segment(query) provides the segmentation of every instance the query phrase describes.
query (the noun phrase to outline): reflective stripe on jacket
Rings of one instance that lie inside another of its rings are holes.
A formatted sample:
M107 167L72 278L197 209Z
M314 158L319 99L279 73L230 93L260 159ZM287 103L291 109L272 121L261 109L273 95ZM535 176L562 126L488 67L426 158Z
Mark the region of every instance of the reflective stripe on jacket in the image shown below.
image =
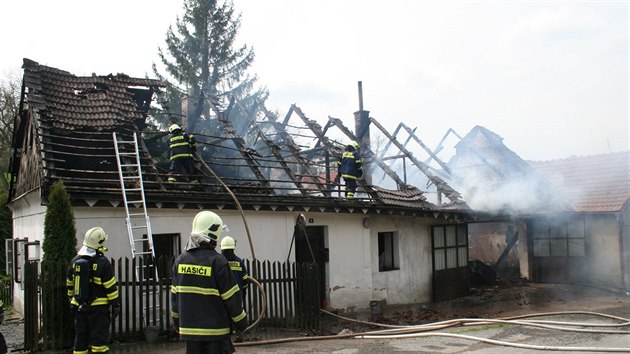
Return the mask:
M108 259L100 252L91 261L92 267L90 293L90 307L101 306L106 306L119 302L119 293L112 265ZM73 258L67 271L66 287L68 296L72 305L79 306L79 304L74 297L74 278L75 276L73 266L75 261L81 256L78 255Z
M227 258L229 266L233 273L236 281L240 289L244 292L243 297L244 299L246 296L246 290L249 286L248 278L249 278L248 272L245 264L242 259L235 255L234 253L230 254L226 252L222 254Z
M171 161L177 158L184 157L192 157L194 152L196 151L196 142L195 137L184 132L180 132L171 136L168 141L169 153L169 157Z
M228 338L230 334L232 322L244 321L246 316L242 306L241 296L238 285L231 274L228 262L221 254L217 253L214 249L202 246L182 253L175 262L172 269L173 277L171 289L172 318L179 318L179 332L182 340L216 340L222 337Z
M363 172L362 167L362 160L360 154L356 151L344 151L338 163L338 170L341 175L345 178L349 178L356 179L362 176Z

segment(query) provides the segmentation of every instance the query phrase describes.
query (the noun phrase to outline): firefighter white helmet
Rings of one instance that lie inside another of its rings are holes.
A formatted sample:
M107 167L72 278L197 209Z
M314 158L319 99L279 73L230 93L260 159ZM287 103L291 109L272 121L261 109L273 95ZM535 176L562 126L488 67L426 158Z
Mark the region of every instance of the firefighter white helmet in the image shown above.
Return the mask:
M236 241L230 236L224 236L221 241L221 248L222 250L227 249L235 249L236 245Z
M183 129L177 124L172 124L169 128L169 133L172 133L178 130L179 130Z
M192 224L192 230L191 234L199 235L203 235L210 239L217 240L220 238L222 232L225 227L225 224L223 224L222 220L216 213L209 211L200 211L194 218Z
M104 247L105 243L108 239L108 235L105 232L101 227L94 227L86 231L84 239L83 245L93 249L97 250Z
M359 143L357 141L353 141L349 144L356 150L358 150L360 147Z

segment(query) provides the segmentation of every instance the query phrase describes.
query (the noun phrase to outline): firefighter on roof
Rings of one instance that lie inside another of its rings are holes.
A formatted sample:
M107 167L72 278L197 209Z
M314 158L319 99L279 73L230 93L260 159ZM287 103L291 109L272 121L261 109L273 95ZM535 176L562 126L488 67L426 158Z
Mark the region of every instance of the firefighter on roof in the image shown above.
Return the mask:
M111 318L116 318L120 312L119 293L111 262L102 254L107 250L104 246L109 237L101 227L94 227L86 231L82 247L72 260L68 269L66 285L71 307L75 313L75 331L74 354L88 353L90 349L94 353L109 353L108 345L110 340L110 324ZM84 263L88 263L88 270L81 269Z
M214 250L225 226L218 215L209 211L200 211L193 220L192 231L185 250L176 260L172 269L171 301L172 309L171 317L180 336L186 343L186 354L207 353L234 353L234 347L230 337L233 328L239 333L246 329L246 314L243 309L240 291L229 266L227 259Z
M354 198L357 187L357 179L359 179L363 176L362 161L359 151L359 144L355 141L353 141L347 145L341 157L338 162L338 174L343 177L345 184L345 196L350 199Z
M169 128L169 132L171 136L168 141L170 165L168 182L172 183L177 182L177 176L184 181L195 183L198 182L194 174L195 174L193 155L196 151L197 144L194 136L183 131L181 127L177 124L172 124Z

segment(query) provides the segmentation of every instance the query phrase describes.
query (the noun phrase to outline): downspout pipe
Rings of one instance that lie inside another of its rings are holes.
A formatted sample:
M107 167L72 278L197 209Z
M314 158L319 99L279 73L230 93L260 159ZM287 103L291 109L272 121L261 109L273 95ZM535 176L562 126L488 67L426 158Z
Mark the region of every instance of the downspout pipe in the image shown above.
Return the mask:
M623 213L617 213L616 217L618 225L618 234L619 252L621 280L621 287L626 295L630 295L630 290L626 286L626 263L629 258L630 260L630 251L626 250L623 237L624 235L624 228L625 226Z

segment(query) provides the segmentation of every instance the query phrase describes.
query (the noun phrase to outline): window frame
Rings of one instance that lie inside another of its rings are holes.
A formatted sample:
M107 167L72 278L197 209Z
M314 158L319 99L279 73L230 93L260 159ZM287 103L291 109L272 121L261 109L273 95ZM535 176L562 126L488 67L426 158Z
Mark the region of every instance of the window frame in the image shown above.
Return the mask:
M400 270L399 253L399 235L397 231L386 231L382 232L378 232L377 236L378 272L384 272Z

